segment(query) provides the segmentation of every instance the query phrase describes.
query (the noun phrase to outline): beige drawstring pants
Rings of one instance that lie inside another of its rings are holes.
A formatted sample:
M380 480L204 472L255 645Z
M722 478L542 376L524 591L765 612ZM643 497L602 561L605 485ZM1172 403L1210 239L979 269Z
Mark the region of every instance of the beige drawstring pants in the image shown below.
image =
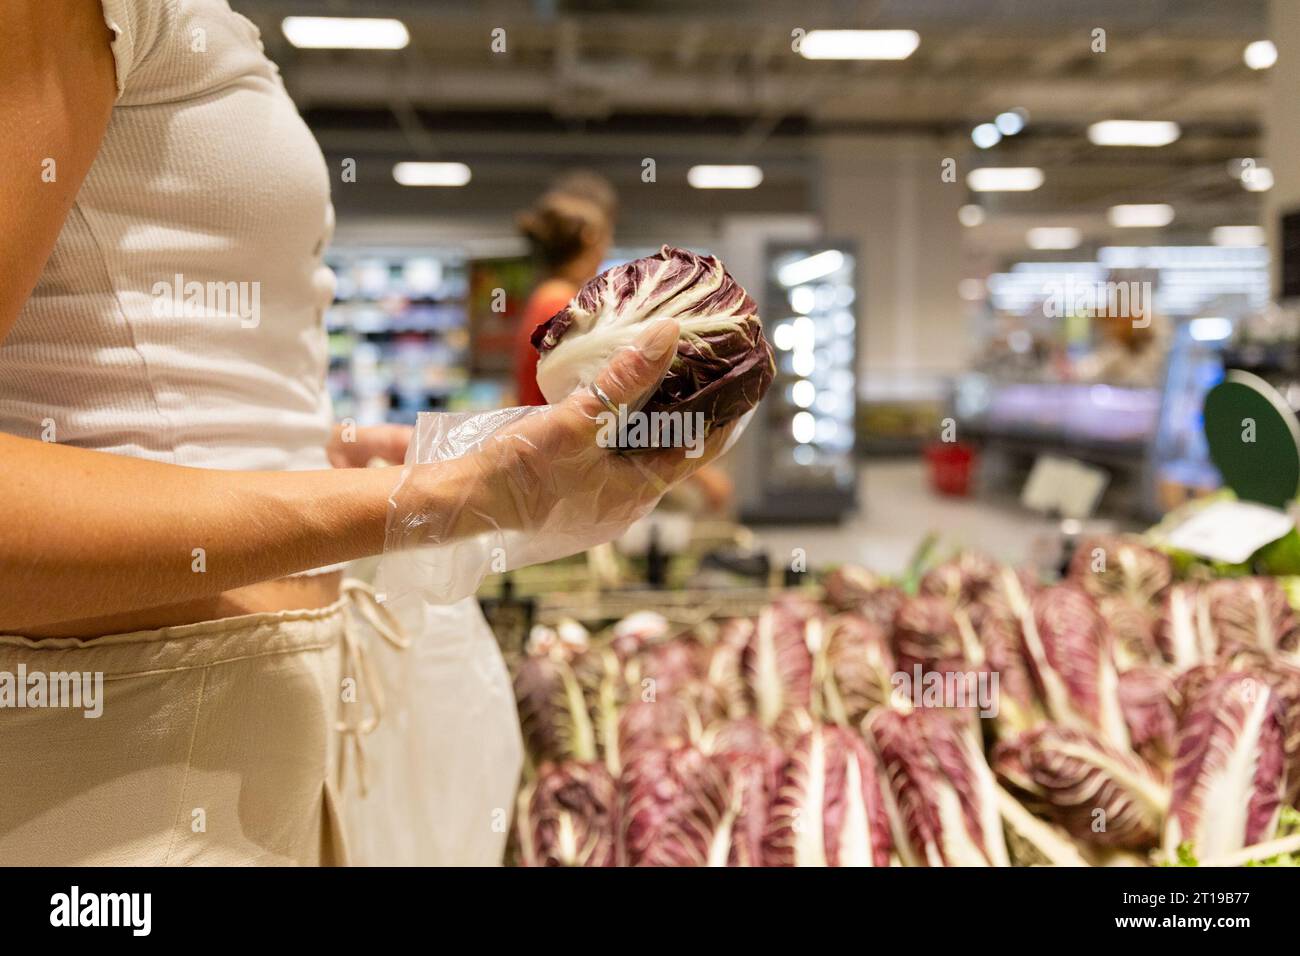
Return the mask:
M364 645L348 627L349 604L389 640L398 643L366 585L347 581L342 598L322 609L257 614L86 640L0 636L0 865L330 865L348 862L338 801L345 750L360 753L360 736L374 724L380 702L368 688ZM88 690L102 674L102 698L95 707L50 706L56 684L64 689L59 704L67 705L71 677L84 674Z

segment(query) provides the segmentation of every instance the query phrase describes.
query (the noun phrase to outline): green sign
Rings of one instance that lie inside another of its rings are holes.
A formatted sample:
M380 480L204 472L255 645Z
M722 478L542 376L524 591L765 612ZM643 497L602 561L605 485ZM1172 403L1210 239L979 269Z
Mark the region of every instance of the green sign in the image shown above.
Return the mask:
M1225 380L1207 394L1204 406L1204 427L1210 454L1226 485L1242 500L1252 501L1283 509L1300 492L1300 425L1287 403L1271 385L1253 374L1234 370L1227 373Z

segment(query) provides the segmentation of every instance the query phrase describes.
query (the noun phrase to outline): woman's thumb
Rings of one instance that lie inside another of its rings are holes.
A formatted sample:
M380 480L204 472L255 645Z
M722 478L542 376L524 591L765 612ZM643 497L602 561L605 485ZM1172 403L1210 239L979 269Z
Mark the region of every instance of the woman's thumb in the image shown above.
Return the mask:
M615 406L625 405L630 409L639 409L661 383L676 353L679 331L678 323L672 319L654 321L637 338L631 346L618 349L606 367L597 378L596 385Z

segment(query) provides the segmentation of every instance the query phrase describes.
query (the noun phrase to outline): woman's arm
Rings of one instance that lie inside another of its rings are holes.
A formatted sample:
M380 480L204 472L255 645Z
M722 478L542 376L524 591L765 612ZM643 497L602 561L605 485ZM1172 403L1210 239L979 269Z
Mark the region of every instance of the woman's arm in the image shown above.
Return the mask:
M0 434L0 633L20 632L64 621L103 616L203 598L252 583L383 551L389 506L404 468L351 468L298 472L244 472L188 468ZM678 448L624 457L601 445L597 417L605 408L594 394L580 390L564 401L512 425L466 456L408 470L399 511L421 518L405 546L441 544L496 528L607 540L651 506L665 488L712 460L726 444L727 430L711 435L701 458L688 460ZM657 386L674 355L678 325L666 320L651 327L634 346L618 352L600 376L599 386L614 404L636 405L638 397Z
M232 588L382 551L389 494L402 469L384 468L297 472L239 472L189 468L0 435L0 626L4 634L70 619L99 616L214 596ZM444 507L437 497L439 487L455 487L456 461L438 467L450 484L434 483L428 492L430 509Z

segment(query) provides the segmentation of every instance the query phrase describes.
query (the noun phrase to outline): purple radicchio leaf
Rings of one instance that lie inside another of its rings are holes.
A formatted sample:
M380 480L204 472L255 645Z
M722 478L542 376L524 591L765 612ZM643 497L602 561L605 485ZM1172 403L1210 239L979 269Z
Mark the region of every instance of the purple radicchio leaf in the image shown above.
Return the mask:
M575 660L553 648L544 653L528 654L515 666L514 687L522 732L529 753L534 763L557 762L572 758L582 761L594 760L597 755L596 734L581 683L575 669Z
M896 668L887 633L864 615L850 612L837 615L828 620L824 629L826 666L822 681L823 713L827 719L841 725L857 727L870 710L888 703L891 695L891 681Z
M1160 616L1155 633L1157 645L1165 661L1182 670L1213 662L1218 657L1218 646L1209 617L1204 584L1184 583L1170 588L1163 599Z
M836 611L849 611L858 609L879 591L889 587L885 579L871 570L852 564L844 564L826 574L822 582L825 603Z
M618 737L619 753L623 763L629 762L647 750L680 747L691 742L693 735L691 709L685 701L671 696L652 700L634 699L623 708L618 720Z
M875 756L855 729L819 724L800 737L781 773L775 795L765 843L765 864L772 866L888 866L891 846L890 828Z
M1157 770L1166 771L1173 757L1180 697L1172 672L1159 667L1145 666L1131 669L1119 675L1119 697L1121 707L1133 750Z
M1273 838L1286 788L1286 766L1284 710L1278 693L1264 676L1242 671L1223 673L1204 684L1189 703L1178 730L1171 802L1165 834L1165 851L1172 857L1183 842L1190 842L1198 859L1213 860L1233 851Z
M1083 539L1073 554L1068 574L1070 580L1097 600L1107 596L1121 596L1138 605L1146 605L1159 600L1172 581L1172 567L1168 556L1133 537L1118 535L1104 535Z
M855 565L842 565L826 576L823 581L825 603L833 610L839 612L855 612L887 631L892 629L893 621L898 608L907 599L904 591L873 572Z
M1254 648L1239 647L1221 655L1217 663L1198 665L1179 674L1174 681L1178 697L1177 722L1181 725L1216 678L1226 673L1242 672L1266 681L1276 692L1281 709L1284 729L1284 748L1287 766L1285 804L1300 808L1300 668L1277 656Z
M1161 659L1155 636L1157 618L1150 605L1140 604L1123 595L1106 595L1097 600L1098 609L1114 637L1114 648L1117 667L1121 672L1132 668L1158 663Z
M921 594L943 597L955 606L970 604L983 599L990 589L994 586L999 574L999 565L991 558L981 553L972 551L963 551L951 559L933 567L922 577L919 588Z
M771 807L787 757L771 735L753 719L743 718L715 723L705 731L700 746L725 769L735 817L731 830L731 847L727 865L735 867L764 866L764 847Z
M1300 621L1290 606L1286 592L1275 579L1268 577L1242 577L1217 580L1205 585L1206 616L1220 648L1253 647L1267 652L1293 653L1300 639Z
M894 843L904 864L911 866L1009 866L1009 860L1002 828L995 780L970 723L951 712L921 709L907 713L891 710L879 710L867 720L888 785L884 790Z
M1138 757L1106 744L1096 733L1046 723L994 748L991 763L1001 779L1014 790L1026 796L1026 803L1057 822L1075 838L1101 846L1134 849L1150 848L1157 843L1169 798L1168 789Z
M710 706L701 708L701 713L715 719L721 717L738 718L748 716L749 708L742 668L742 657L747 635L739 643L732 639L740 636L740 632L734 627L735 622L729 622L732 626L721 631L719 637L708 650L703 681ZM754 621L742 621L750 627L754 626Z
M752 711L763 726L768 728L785 727L794 715L806 712L811 702L812 674L812 654L807 639L808 630L821 622L803 605L776 603L760 613L742 655L742 668L751 699Z
M1022 617L1022 631L1026 653L1049 716L1054 722L1071 727L1096 730L1109 743L1122 751L1129 749L1130 743L1119 700L1118 675L1113 656L1113 640L1092 599L1076 586L1065 584L1043 589L1034 596L1030 613Z
M643 694L657 699L674 695L683 691L693 682L701 678L707 663L707 653L703 646L685 636L646 647L634 660L632 666L628 668L630 678Z
M998 676L997 713L994 718L999 736L1017 733L1031 728L1044 720L1043 707L1023 648L1017 620L985 607L985 611L974 615L980 640L984 648L988 670Z
M521 863L526 866L562 866L607 867L619 865L618 854L617 793L614 780L602 765L592 762L568 761L561 764L544 768L538 778L520 791L516 819L516 833L519 844Z
M634 866L726 866L731 856L733 831L742 803L731 787L725 763L694 746L671 749L653 749L642 752L625 765L620 783L622 794L622 816L627 863Z
M965 671L982 661L983 653L978 644L970 618L954 608L947 598L927 595L907 599L900 607L895 617L893 631L893 645L900 669L909 674L918 666L925 672Z
M758 404L775 375L774 353L764 337L754 301L715 258L664 245L660 252L607 270L586 283L566 308L533 331L532 342L540 354L537 374L539 387L550 402L560 401L578 386L591 384L619 347L630 345L648 324L659 319L675 319L681 327L676 355L662 383L642 409L646 412L701 413L710 429L739 418Z

